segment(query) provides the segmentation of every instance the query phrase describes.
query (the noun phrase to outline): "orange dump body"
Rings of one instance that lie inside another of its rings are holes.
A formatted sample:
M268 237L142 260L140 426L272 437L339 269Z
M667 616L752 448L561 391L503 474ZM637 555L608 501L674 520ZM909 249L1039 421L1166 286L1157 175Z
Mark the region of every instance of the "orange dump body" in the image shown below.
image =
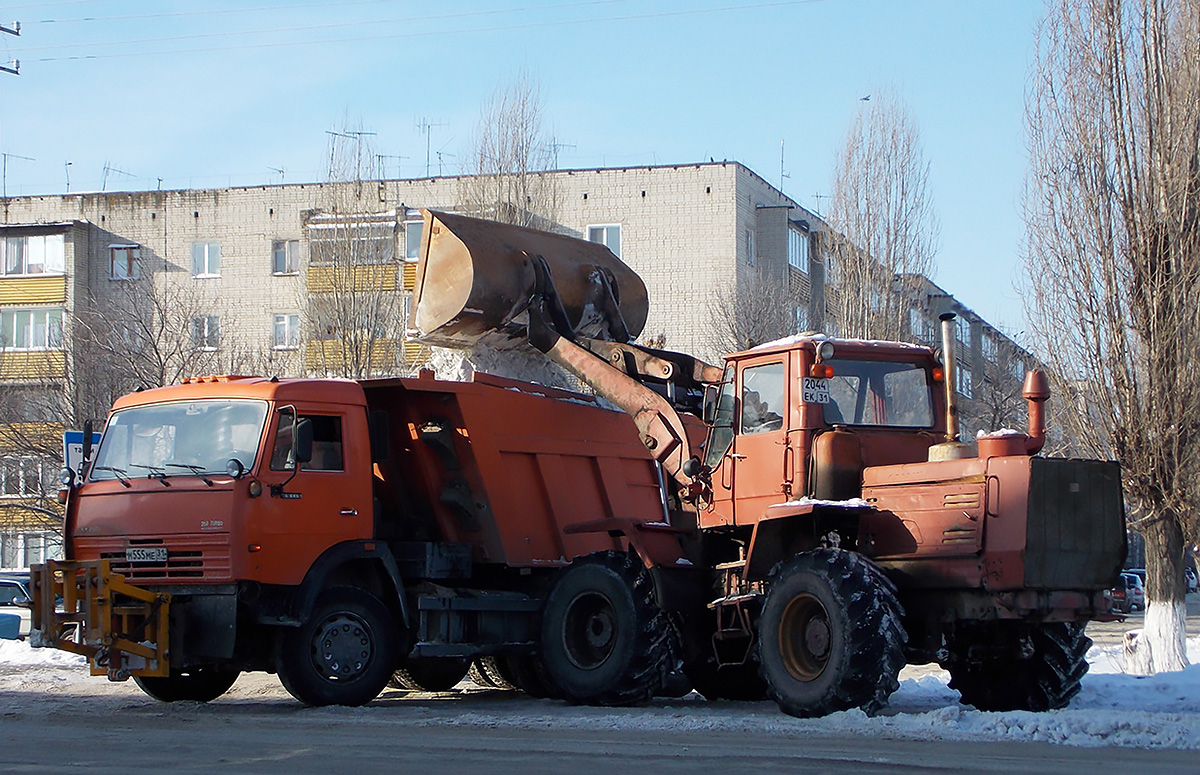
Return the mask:
M667 519L658 470L626 415L601 408L584 396L479 374L472 383L441 382L430 378L371 381L363 383L371 409L387 410L392 451L388 461L377 466L376 491L384 515L408 514L405 523L390 525L408 532L402 538L471 543L476 562L521 567L567 564L573 557L622 545L606 532L568 532L568 528L611 518L661 524Z

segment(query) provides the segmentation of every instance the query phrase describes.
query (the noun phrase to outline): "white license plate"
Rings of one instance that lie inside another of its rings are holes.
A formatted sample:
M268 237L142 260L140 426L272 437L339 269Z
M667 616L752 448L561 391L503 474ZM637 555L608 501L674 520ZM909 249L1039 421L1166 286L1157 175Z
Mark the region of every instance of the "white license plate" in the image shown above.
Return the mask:
M168 554L166 547L137 547L135 548L128 548L126 552L126 558L127 562L167 562Z

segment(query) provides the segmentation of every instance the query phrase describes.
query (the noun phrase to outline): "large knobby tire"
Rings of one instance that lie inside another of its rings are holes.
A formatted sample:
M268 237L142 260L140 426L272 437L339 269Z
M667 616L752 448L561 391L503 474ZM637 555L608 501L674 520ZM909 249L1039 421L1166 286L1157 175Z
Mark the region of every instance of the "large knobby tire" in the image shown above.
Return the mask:
M220 667L206 666L174 672L168 677L147 677L135 676L134 680L141 690L151 697L164 702L186 701L207 702L213 701L227 692L237 679L240 673L237 669Z
M390 612L375 596L357 588L335 587L321 593L309 618L298 627L287 630L282 636L277 661L277 670L282 684L291 695L304 704L313 706L336 705L359 706L372 701L386 686L396 664L399 635Z
M513 691L518 689L513 673L501 658L494 656L483 656L471 661L467 677L480 688Z
M646 703L659 691L676 664L675 633L665 613L655 605L651 578L634 556L625 553L607 552L583 557L564 570L549 595L543 612L542 658L551 682L566 700L571 703L616 706Z
M950 687L959 691L961 702L984 711L1028 710L1038 712L1064 708L1080 690L1081 680L1088 670L1086 654L1092 643L1080 625L1069 623L1025 624L1018 622L992 622L959 629L947 642L947 658L942 664L951 674Z
M394 671L388 682L388 686L399 689L429 692L449 692L467 676L470 665L469 659L446 657L408 659L400 668Z
M887 704L888 697L898 688L898 673L905 664L904 649L907 637L902 624L903 610L896 598L895 587L875 564L852 552L835 549L817 549L780 563L773 569L758 626L758 659L769 697L777 702L783 711L797 717L814 717L858 707L872 714Z

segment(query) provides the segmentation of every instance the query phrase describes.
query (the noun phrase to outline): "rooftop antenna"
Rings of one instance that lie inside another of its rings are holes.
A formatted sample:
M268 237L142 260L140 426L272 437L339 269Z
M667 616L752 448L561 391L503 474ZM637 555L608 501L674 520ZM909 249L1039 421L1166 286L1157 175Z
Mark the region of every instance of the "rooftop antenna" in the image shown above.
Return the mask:
M443 157L455 157L455 154L446 152L440 150L436 152L437 160L438 158L439 170L439 177L443 175Z
M8 153L2 153L3 162L2 166L3 168L0 177L2 177L2 183L0 183L0 195L7 199L7 187L6 185L8 160L11 158L32 161L37 161L30 157Z
M817 215L821 214L820 204L820 200L825 199L832 198L828 195L823 195L818 192L814 192L812 196L816 203L815 206L815 210Z
M102 185L102 191L106 191L107 180L110 172L126 176L132 178L137 176L133 174L117 168L113 167L106 161L103 168Z
M383 176L385 179L387 176L387 160L395 160L397 163L397 178L400 178L400 161L409 159L410 157L399 155L394 155L376 154L375 158L382 168Z
M417 125L418 129L425 134L427 147L426 170L426 177L430 177L432 153L431 152L431 130L434 128L448 126L444 123L434 124L429 122L426 118L422 117Z
M548 144L552 154L553 162L553 169L557 170L559 168L558 159L558 151L565 148L574 150L578 147L574 144L560 143L556 139L552 138L550 143Z
M785 172L784 161L784 155L785 141L781 138L780 151L780 184L779 189L782 194L784 187L784 180L791 177L789 174Z
M66 180L66 193L70 194L70 180L69 169L72 164L73 163L69 161L64 161L64 168Z
M285 179L285 169L268 166L268 169L280 176L280 182L283 183Z
M351 130L341 131L326 130L326 134L334 138L354 139L357 143L355 156L356 168L356 177L361 177L361 145L363 137L376 135L376 133L371 131L355 131ZM334 171L335 158L336 152L336 139L330 142L330 174L332 175Z

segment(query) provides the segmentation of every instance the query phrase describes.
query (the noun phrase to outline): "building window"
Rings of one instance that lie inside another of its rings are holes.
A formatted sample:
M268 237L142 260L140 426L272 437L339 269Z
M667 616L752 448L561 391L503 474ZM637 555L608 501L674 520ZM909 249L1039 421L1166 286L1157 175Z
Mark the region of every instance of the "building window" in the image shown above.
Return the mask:
M995 337L985 333L981 339L981 346L982 356L987 360L993 363L997 362L998 358L998 343Z
M196 317L192 319L192 337L193 345L202 350L217 350L220 344L219 321L219 316L214 315Z
M360 216L320 216L306 223L309 240L309 265L336 264L347 266L360 266L393 263L396 258L397 226L395 215L364 215Z
M58 309L6 310L0 313L0 346L17 350L39 350L60 348L62 344L62 319L63 311Z
M588 240L595 243L599 243L605 245L615 255L621 257L621 229L620 225L593 225L587 227Z
M405 221L404 226L405 252L405 259L408 261L415 261L418 259L421 240L423 229L423 221Z
M64 274L65 268L65 240L62 234L50 235L14 236L0 239L0 268L5 276L20 275Z
M192 275L197 278L220 277L220 242L198 242L192 244Z
M969 399L973 398L972 373L970 369L959 366L956 372L956 388L958 393L962 396Z
M794 325L796 333L804 332L809 330L809 322L808 309L803 306L797 306L794 310Z
M809 237L808 233L798 228L790 227L788 231L788 261L790 266L804 273L808 274L809 248Z
M274 334L273 349L298 349L300 341L299 314L274 314Z
M110 245L110 280L128 280L140 278L140 268L141 248L137 245Z
M745 246L748 266L754 266L756 261L756 255L755 232L753 228L747 228L745 232Z
M22 457L7 457L0 459L0 496L39 496L50 491L56 468L56 462L28 456Z
M276 275L289 275L299 273L299 240L279 240L272 243L272 272Z
M1010 362L1010 370L1014 378L1020 380L1024 380L1026 373L1025 363L1018 357L1014 356Z
M969 357L972 348L971 339L971 323L964 317L960 316L957 321L957 339L961 345L965 355Z

